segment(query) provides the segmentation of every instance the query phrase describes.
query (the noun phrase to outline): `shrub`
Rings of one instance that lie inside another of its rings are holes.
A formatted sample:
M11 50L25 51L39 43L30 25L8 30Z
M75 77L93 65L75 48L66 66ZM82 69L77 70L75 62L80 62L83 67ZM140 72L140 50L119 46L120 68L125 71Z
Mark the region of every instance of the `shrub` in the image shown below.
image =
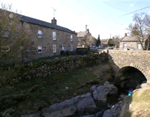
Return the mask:
M69 56L69 52L68 49L65 53L66 56Z
M61 50L60 53L60 55L65 55L65 51L63 50Z

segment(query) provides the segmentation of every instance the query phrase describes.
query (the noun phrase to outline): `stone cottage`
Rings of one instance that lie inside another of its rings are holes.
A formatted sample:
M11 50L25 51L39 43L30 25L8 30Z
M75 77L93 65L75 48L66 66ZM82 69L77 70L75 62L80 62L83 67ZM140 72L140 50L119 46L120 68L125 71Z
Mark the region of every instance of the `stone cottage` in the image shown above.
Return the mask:
M90 47L97 45L96 44L97 39L91 35L90 31L89 30L88 28L87 30L87 24L86 26L86 30L85 31L81 31L77 33L78 43L77 44L77 48L87 48L87 46Z
M101 47L107 47L107 44L109 39L101 39Z
M77 47L77 34L76 32L64 27L57 25L57 21L55 18L55 16L51 21L51 23L47 22L37 19L29 17L23 15L17 14L19 17L21 24L26 26L29 31L30 29L31 34L30 38L31 42L30 49L25 52L23 57L26 61L39 58L44 57L56 55L59 55L61 50L67 51L74 51ZM8 13L12 14L8 16L13 16L14 13L10 12ZM30 45L25 45L28 46ZM0 10L2 10L1 8Z
M139 41L138 42L138 37L134 36L127 36L127 33L125 33L125 35L120 41L120 48L118 49L123 50L143 50ZM143 41L143 43L144 43L144 42Z

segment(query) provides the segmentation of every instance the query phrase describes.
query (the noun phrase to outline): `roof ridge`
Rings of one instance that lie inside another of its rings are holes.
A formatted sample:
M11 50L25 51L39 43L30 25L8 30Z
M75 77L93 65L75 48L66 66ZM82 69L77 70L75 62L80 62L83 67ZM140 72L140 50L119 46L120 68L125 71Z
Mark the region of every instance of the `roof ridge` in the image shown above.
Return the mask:
M27 16L17 13L14 13L16 12L6 10L7 12L17 14L20 19L20 21L27 22L33 24L40 25L46 27L52 28L58 30L59 30L70 33L77 34L76 32L71 30L68 28L62 27L64 26L55 25L49 22L45 21L35 18ZM0 10L4 11L6 9L1 9L0 7Z

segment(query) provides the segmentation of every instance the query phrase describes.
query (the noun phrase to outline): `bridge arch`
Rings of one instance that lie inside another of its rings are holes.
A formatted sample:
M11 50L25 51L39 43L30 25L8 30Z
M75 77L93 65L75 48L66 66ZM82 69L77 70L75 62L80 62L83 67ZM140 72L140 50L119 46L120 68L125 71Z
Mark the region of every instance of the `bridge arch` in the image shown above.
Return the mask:
M119 92L124 93L128 93L129 88L130 89L134 89L132 90L139 88L141 88L141 84L144 83L148 82L147 81L146 77L145 76L142 72L141 69L140 71L136 65L131 65L133 66L125 66L120 69L119 70L117 73L114 84L118 87L119 91Z
M112 66L113 67L115 72L116 72L120 69L126 66L129 66L137 68L137 69L143 73L147 80L147 83L150 87L150 51L132 51L116 50L109 50L108 52L107 50L109 61L109 62Z
M119 70L126 67L131 67L135 68L141 72L145 77L146 79L148 76L146 72L145 72L143 68L135 64L131 63L132 64L128 64L120 66L119 65Z

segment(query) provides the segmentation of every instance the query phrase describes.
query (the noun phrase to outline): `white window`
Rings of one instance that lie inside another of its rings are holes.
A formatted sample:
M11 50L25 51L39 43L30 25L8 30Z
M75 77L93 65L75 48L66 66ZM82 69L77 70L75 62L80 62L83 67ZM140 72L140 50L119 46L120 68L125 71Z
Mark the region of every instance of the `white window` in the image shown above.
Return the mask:
M53 32L53 40L56 40L56 32Z
M73 51L73 45L71 45L71 51Z
M56 53L56 44L53 44L53 53Z
M83 48L86 46L82 45Z
M38 30L38 38L42 38L42 34L43 34L41 30Z
M73 41L73 35L70 36L71 41Z
M38 47L38 53L42 53L42 44L39 44Z
M62 48L63 52L65 49L63 45Z
M123 45L123 49L125 49L127 45L127 44L124 43Z
M139 50L141 49L141 45L139 43L137 46L138 51Z

